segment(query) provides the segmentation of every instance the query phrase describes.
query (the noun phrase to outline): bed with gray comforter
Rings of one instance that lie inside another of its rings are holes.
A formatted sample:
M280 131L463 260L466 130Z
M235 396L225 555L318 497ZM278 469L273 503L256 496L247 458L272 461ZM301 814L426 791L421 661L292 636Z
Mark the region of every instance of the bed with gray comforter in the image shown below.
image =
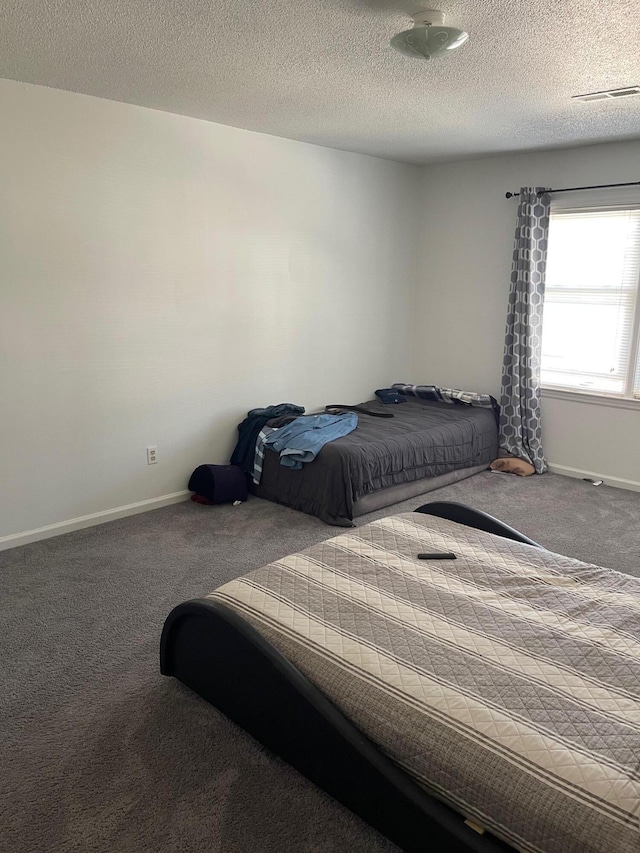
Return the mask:
M393 414L394 418L380 418L359 414L357 430L324 446L314 461L297 471L281 466L276 452L266 450L261 483L249 487L258 496L319 517L327 523L340 526L351 526L354 517L431 490L486 469L497 456L498 448L497 428L494 413L489 409L411 399L393 407L374 400L361 404L374 411Z

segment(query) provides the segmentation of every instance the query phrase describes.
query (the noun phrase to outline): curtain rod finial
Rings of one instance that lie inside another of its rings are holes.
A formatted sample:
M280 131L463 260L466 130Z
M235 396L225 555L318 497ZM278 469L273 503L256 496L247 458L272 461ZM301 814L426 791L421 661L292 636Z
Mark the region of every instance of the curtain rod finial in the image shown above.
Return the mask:
M505 198L510 199L516 195L518 195L511 192L506 192L505 194Z

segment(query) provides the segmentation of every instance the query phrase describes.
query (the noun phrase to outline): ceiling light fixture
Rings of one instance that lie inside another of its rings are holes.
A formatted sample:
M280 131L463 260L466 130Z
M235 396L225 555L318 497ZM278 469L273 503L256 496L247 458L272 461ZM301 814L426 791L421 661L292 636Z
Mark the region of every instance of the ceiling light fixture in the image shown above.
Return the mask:
M444 26L445 14L439 11L433 10L426 10L413 15L414 24L413 28L399 33L392 38L390 42L391 46L405 55L416 58L429 59L447 54L463 45L469 38L468 33L457 28Z

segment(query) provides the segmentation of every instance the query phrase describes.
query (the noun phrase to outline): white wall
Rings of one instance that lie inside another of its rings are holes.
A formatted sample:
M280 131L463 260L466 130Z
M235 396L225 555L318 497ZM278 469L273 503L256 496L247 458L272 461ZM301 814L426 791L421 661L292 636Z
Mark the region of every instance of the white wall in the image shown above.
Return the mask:
M101 519L118 515L120 506L152 507L182 492L191 469L203 461L225 462L234 443L236 425L250 407L291 400L313 409L327 403L365 399L377 387L403 378L498 392L516 202L504 200L504 192L527 184L563 186L639 179L640 142L486 159L420 169L57 90L0 80L0 530L0 548L40 536L21 533L50 525L59 533L69 520L96 514ZM587 471L640 484L640 412L544 399L545 448L550 462L574 472ZM146 466L145 446L158 445L160 464ZM417 256L420 264L417 293L414 289Z
M91 97L0 80L0 240L0 404L2 411L0 450L0 534L5 546L27 540L13 534L183 491L189 471L202 462L227 462L237 425L249 408L290 400L310 408L368 398L375 388L408 377L411 298L414 278L417 167L336 151ZM158 445L159 465L146 466L145 446Z
M528 185L562 187L640 180L640 141L548 152L507 156L428 167L423 170L421 236L421 257L414 323L413 382L431 382L499 394L506 314L517 199L505 200L504 193ZM550 462L569 473L594 472L616 484L617 480L640 487L640 410L628 410L546 398L542 401L545 453Z

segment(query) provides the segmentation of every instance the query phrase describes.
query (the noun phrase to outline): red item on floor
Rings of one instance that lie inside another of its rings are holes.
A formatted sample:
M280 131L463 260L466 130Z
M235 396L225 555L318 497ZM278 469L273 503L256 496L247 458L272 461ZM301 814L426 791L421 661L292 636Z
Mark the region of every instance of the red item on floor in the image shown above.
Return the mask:
M213 505L214 501L207 498L203 496L196 494L191 495L191 500L197 503L204 505Z

